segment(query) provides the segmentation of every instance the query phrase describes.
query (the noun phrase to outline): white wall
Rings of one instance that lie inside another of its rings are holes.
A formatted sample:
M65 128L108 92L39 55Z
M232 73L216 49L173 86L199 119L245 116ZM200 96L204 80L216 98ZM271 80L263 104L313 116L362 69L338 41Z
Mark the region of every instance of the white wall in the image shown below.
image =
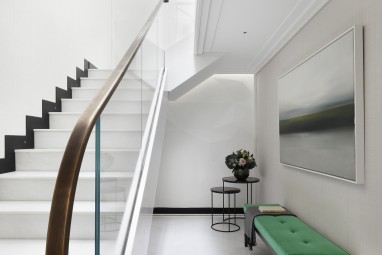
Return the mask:
M4 156L4 135L25 135L25 115L41 116L41 99L55 101L55 85L66 89L66 75L75 78L75 66L83 68L83 58L87 59L100 68L111 68L117 63L122 55L138 32L152 10L154 0L79 0L57 1L47 0L25 1L3 0L0 4L0 152L0 158Z
M254 152L254 88L253 75L214 75L177 100L169 103L168 108L166 129L162 155L161 168L156 199L156 207L171 207L175 208L198 207L210 207L210 188L222 185L221 178L232 175L231 171L226 167L224 161L226 156L234 150L243 148ZM244 201L244 186L237 186L243 190L238 198L238 208ZM255 176L257 168L249 174ZM214 201L219 202L220 198Z
M112 42L112 54L113 58L112 61L114 65L118 64L118 63L127 49L133 41L148 18L157 4L159 0L112 0L112 12L113 26L112 31L113 35Z
M257 127L259 170L261 179L260 188L260 202L281 203L294 212L302 219L345 249L352 255L374 255L381 254L382 202L382 173L381 169L382 161L382 85L382 21L380 13L382 12L382 2L373 0L337 0L332 1L307 24L297 36L293 39L257 75ZM279 162L277 78L355 24L364 25L365 79L365 152L365 185L357 185L307 172L281 166Z

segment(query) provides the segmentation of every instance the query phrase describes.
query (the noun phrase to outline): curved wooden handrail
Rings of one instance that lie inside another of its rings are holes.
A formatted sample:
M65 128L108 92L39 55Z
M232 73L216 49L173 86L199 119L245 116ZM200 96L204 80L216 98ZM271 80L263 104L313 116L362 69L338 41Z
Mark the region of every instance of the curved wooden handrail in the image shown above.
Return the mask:
M68 255L72 213L74 200L78 178L85 150L94 125L109 101L139 49L163 2L159 2L138 35L104 85L79 118L68 141L59 170L55 186L50 213L46 245L46 255Z

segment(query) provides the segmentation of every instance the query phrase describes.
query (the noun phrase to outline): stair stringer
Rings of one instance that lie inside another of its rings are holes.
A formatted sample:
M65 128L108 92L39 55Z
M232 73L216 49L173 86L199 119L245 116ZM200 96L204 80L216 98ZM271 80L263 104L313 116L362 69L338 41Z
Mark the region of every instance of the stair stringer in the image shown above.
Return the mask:
M67 79L67 90L57 87L56 88L56 95L55 102L48 101L46 100L42 100L42 117L30 116L26 115L26 131L24 136L20 135L5 135L4 144L5 149L5 153L4 158L0 158L0 174L11 172L15 171L15 149L29 149L34 148L34 129L49 129L49 112L61 112L61 99L66 98L72 98L72 87L80 87L80 81L81 77L88 77L88 69L98 69L91 63L85 59L84 62L84 71L76 66L76 80L68 76Z

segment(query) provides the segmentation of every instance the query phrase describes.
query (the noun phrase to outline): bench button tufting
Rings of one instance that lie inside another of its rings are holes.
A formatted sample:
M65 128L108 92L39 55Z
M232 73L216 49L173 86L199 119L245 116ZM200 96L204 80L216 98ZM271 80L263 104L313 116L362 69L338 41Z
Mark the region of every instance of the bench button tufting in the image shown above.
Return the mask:
M305 240L303 242L304 244L308 244L309 242Z

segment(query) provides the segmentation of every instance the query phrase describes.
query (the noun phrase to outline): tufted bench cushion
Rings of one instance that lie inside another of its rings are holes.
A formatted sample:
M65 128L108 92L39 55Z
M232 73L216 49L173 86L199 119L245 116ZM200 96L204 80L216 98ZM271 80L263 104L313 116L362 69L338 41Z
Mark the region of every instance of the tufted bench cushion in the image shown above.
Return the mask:
M350 255L346 252L327 239L316 231L304 223L298 218L294 216L284 215L276 216L260 215L255 218L254 222L256 230L260 236L273 250L278 255ZM244 205L244 212L250 206L255 206L253 205Z

